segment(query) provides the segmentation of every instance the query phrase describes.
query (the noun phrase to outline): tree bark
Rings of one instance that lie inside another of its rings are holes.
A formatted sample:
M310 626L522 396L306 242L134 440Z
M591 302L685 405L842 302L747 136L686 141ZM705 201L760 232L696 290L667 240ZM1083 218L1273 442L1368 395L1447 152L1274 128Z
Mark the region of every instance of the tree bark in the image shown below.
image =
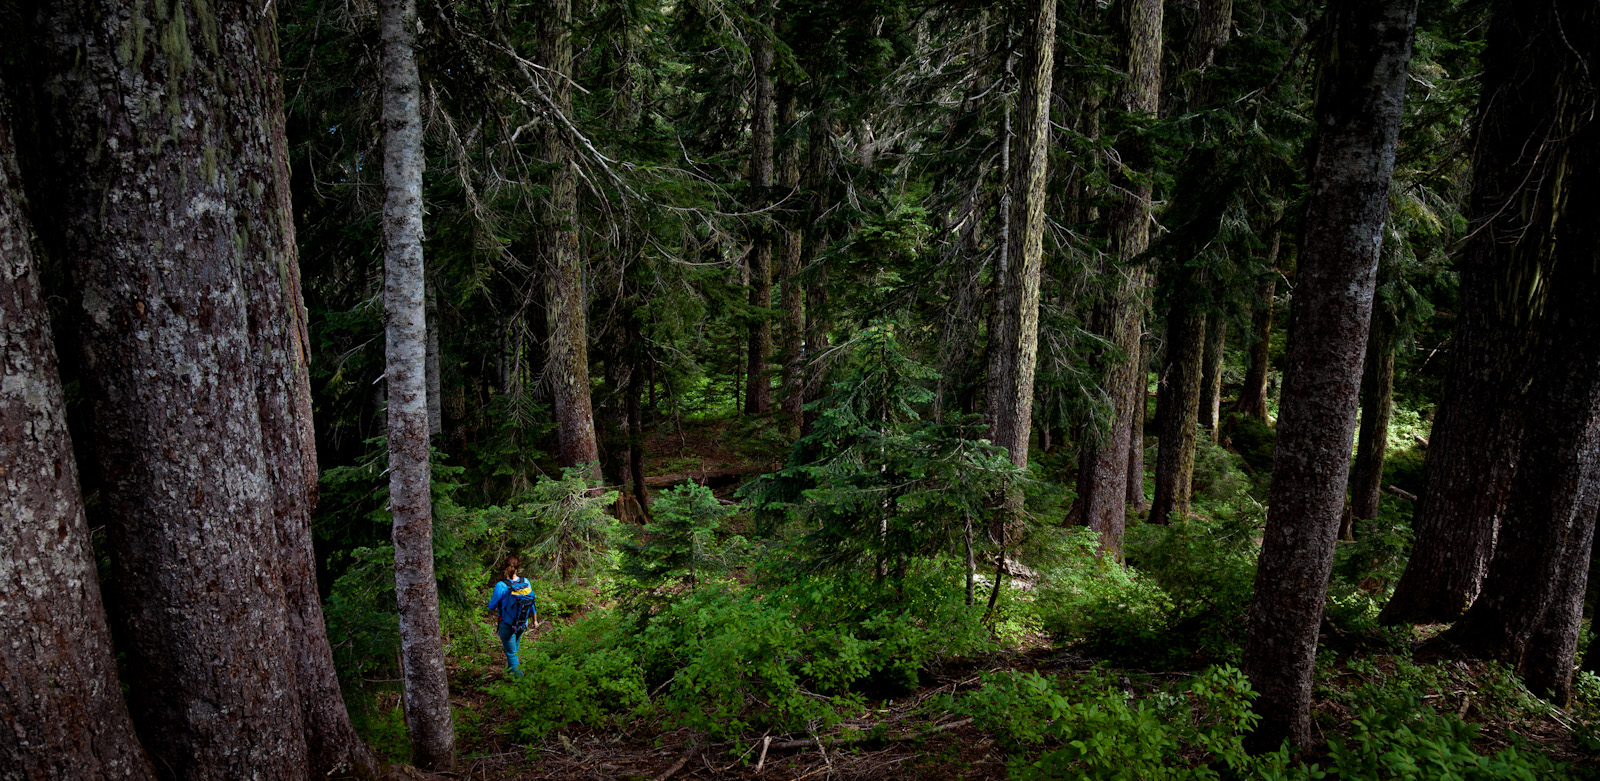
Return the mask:
M1540 52L1545 83L1517 87L1531 91L1551 89L1552 102L1538 106L1546 133L1532 140L1557 160L1537 191L1519 197L1547 199L1539 224L1526 226L1538 243L1531 248L1546 276L1525 303L1533 319L1535 359L1530 367L1531 385L1515 409L1524 420L1521 451L1502 515L1497 546L1481 593L1459 622L1436 640L1440 646L1465 656L1500 659L1518 668L1531 689L1566 699L1574 658L1593 527L1600 502L1600 311L1593 308L1593 293L1600 285L1600 231L1592 218L1600 206L1600 124L1593 116L1600 99L1587 68L1600 54L1600 8L1503 3L1496 4L1493 30L1505 38L1491 37L1490 46L1510 44L1519 52Z
M1168 321L1166 375L1167 392L1160 403L1166 407L1158 416L1161 425L1153 496L1149 519L1151 523L1164 524L1173 514L1181 518L1187 515L1191 497L1200 399L1202 358L1205 347L1206 317L1189 297L1193 294L1179 291Z
M426 347L426 373L427 413L430 436L441 433L443 425L441 355L440 354L437 294L431 284L426 293L427 340Z
M1141 337L1139 362L1135 370L1134 383L1134 409L1129 428L1128 469L1126 481L1126 500L1128 509L1136 513L1145 511L1150 508L1144 492L1145 474L1145 424L1148 417L1148 384L1149 368L1152 358L1150 341Z
M827 377L827 364L824 358L830 347L827 267L818 250L827 244L829 234L821 222L829 207L827 172L831 147L831 134L827 106L820 103L814 106L808 129L807 156L805 179L813 201L799 264L802 270L814 263L818 266L811 275L805 295L806 344L804 365L804 400L808 403L819 399L826 393ZM802 434L809 433L815 421L816 412L803 412Z
M781 325L783 370L782 389L783 430L790 439L799 436L803 420L802 410L804 390L803 361L805 326L801 284L798 278L801 268L804 227L799 217L787 217L784 221L783 240L779 250L779 270L782 317ZM777 122L783 133L782 142L778 149L780 186L784 195L790 199L789 214L798 215L797 198L801 182L799 141L797 133L797 102L794 85L786 80L780 85L777 106Z
M1047 146L1056 20L1056 0L1035 0L1030 6L1024 34L1014 153L1007 185L1010 190L1006 270L1002 283L997 332L991 335L989 351L989 382L986 407L991 442L1009 451L1012 463L1020 467L1027 465L1033 401L1033 383L1037 358L1040 282L1043 254L1044 208L1048 170Z
M1130 437L1136 409L1142 408L1144 389L1137 380L1146 272L1142 266L1127 264L1148 248L1151 188L1148 179L1133 179L1119 169L1113 183L1121 198L1106 211L1111 224L1111 249L1101 270L1103 290L1091 318L1092 329L1115 348L1097 355L1094 362L1105 378L1105 397L1110 403L1110 421L1106 431L1086 436L1079 455L1078 494L1084 523L1100 535L1101 550L1119 558L1125 525ZM1128 78L1119 100L1124 111L1153 114L1159 106L1163 0L1131 0L1123 4L1124 68ZM1148 165L1142 141L1125 142L1122 156L1131 171L1140 171Z
M751 106L752 115L750 175L752 209L767 206L774 175L774 102L771 72L773 64L773 42L761 33L752 46L755 88ZM764 315L754 315L749 325L747 356L745 406L745 414L764 414L771 403L771 382L768 371L772 349L771 321ZM754 228L748 259L750 308L764 312L771 307L771 271L773 248L773 232L763 226Z
M1361 417L1355 462L1351 480L1349 520L1341 531L1340 539L1353 540L1353 519L1370 520L1377 517L1383 488L1382 477L1386 452L1388 430L1392 409L1395 358L1390 317L1374 305L1361 384Z
M306 368L308 352L292 226L274 20L267 10L245 5L160 7L82 2L43 7L37 34L43 83L33 85L41 116L29 188L37 188L41 235L70 275L98 473L101 477L119 644L127 655L130 712L154 764L175 777L306 777L375 765L353 734L339 696L316 590L308 520L316 479Z
M8 121L0 105L0 372L0 533L0 632L7 640L0 648L0 748L0 774L17 778L154 779L154 770L137 738L120 687L65 415L65 405L48 318L32 251L30 230L23 214Z
M1281 233L1274 223L1265 264L1269 272L1259 287L1259 303L1252 316L1252 338L1249 350L1249 361L1241 391L1234 409L1244 415L1267 423L1268 417L1267 404L1270 366L1270 346L1273 321L1274 300L1278 275L1277 263L1281 242Z
M381 86L384 129L384 203L387 420L391 508L406 717L415 763L429 769L451 769L454 761L454 730L443 653L433 555L430 451L425 367L426 331L421 192L423 168L420 83L413 44L416 16L415 0L383 0L380 6L382 46Z
M1560 184L1571 164L1556 154L1562 139L1571 132L1570 91L1588 80L1570 52L1572 42L1549 5L1496 3L1484 58L1483 91L1475 141L1471 231L1460 261L1461 305L1452 363L1430 439L1426 465L1427 480L1413 520L1415 544L1408 565L1380 619L1388 623L1450 621L1460 616L1477 594L1493 553L1496 527L1518 459L1523 417L1505 412L1522 406L1533 360L1528 329L1535 312L1529 304L1548 279L1550 226L1565 194Z
M1220 422L1222 375L1225 367L1225 346L1227 325L1220 312L1208 316L1204 357L1201 369L1199 417L1200 428L1207 432L1213 444L1218 441Z
M559 445L558 463L565 468L591 463L591 476L599 479L599 453L591 395L584 273L576 226L578 203L573 139L560 121L546 124L542 139L545 155L554 168L544 205L545 271L549 346L547 356ZM545 84L556 110L571 116L573 53L571 36L572 0L550 0L540 16L541 56L552 77Z
M1361 372L1416 17L1416 0L1354 0L1328 8L1329 37L1322 64L1316 110L1318 134L1311 166L1297 286L1293 310L1267 518L1242 666L1259 697L1254 706L1263 719L1248 740L1255 750L1272 750L1285 739L1301 747L1311 742L1310 701L1319 627L1345 495Z

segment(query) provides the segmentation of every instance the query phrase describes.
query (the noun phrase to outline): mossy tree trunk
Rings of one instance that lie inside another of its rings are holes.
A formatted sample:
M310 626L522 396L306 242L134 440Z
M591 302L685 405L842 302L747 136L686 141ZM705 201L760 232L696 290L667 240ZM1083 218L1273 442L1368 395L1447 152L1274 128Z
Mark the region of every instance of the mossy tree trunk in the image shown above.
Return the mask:
M1149 244L1151 182L1127 171L1142 172L1147 163L1142 141L1123 141L1121 153L1127 169L1118 168L1112 186L1121 195L1107 210L1112 246L1100 271L1102 291L1091 316L1091 328L1113 347L1094 358L1105 377L1105 394L1112 404L1107 425L1085 435L1079 454L1078 494L1083 523L1099 533L1102 550L1120 558L1127 504L1130 437L1137 410L1142 409L1144 389L1138 364L1147 271L1128 262L1145 251ZM1128 75L1118 99L1123 110L1150 115L1157 110L1160 93L1163 0L1131 0L1121 5L1122 15L1119 26L1123 37L1123 71Z
M120 686L65 415L65 402L52 338L14 162L8 117L0 112L0 379L0 464L0 538L0 636L0 724L0 767L15 778L154 779L154 770L136 736Z
M29 64L42 75L30 88L41 114L24 169L40 237L68 273L102 504L90 521L106 525L119 647L127 656L128 705L143 744L161 772L181 777L318 778L339 767L376 770L372 758L356 738L340 697L316 587L309 518L317 482L307 369L310 352L293 229L274 18L269 5L185 3L152 7L104 1L42 5Z

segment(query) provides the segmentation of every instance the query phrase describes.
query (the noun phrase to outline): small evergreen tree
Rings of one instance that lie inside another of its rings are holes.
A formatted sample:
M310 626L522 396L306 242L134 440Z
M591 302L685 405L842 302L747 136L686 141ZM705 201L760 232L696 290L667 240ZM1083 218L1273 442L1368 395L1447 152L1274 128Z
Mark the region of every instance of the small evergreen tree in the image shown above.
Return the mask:
M733 511L721 504L708 487L695 483L686 483L658 496L653 505L654 520L638 529L635 538L624 550L624 571L646 586L653 587L684 580L693 588L706 574L725 567L729 552L743 541L737 537L719 549L715 535L723 522Z

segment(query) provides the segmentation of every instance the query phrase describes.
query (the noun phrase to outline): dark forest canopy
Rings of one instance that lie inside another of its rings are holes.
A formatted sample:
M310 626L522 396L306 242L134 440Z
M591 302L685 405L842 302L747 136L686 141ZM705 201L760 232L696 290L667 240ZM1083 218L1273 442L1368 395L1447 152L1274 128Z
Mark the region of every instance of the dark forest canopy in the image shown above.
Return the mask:
M249 3L0 0L0 637L0 779L413 777L435 772L502 777L756 777L1281 778L1586 777L1600 767L1600 655L1586 652L1595 602L1588 578L1600 501L1600 88L1600 6L1585 0L946 0L313 0ZM500 596L524 585L538 598L525 628Z

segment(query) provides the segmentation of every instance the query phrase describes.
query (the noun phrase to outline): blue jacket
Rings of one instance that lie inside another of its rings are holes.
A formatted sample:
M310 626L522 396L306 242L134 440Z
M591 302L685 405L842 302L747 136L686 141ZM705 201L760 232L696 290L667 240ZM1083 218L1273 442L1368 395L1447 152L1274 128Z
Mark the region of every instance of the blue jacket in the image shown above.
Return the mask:
M491 598L488 603L487 608L492 611L497 610L497 606L502 596L506 594L509 589L507 582L504 580L498 580L495 584ZM519 577L514 581L520 584L528 582L525 578ZM536 609L532 612L537 613Z

